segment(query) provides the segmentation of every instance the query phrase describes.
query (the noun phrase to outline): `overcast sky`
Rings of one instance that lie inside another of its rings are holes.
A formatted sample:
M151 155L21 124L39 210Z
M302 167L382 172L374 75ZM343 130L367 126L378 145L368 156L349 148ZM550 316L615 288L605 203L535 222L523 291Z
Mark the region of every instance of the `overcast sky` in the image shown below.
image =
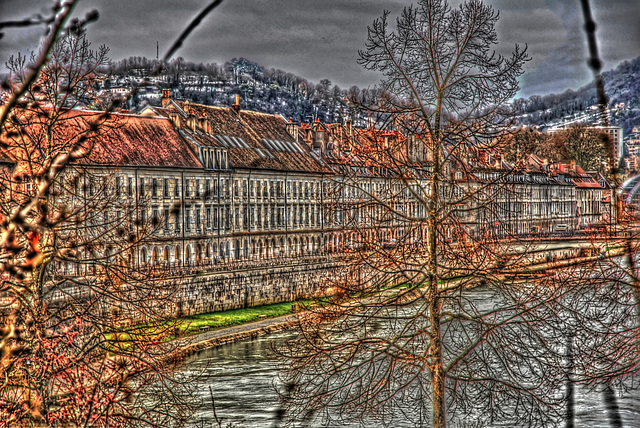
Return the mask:
M406 0L225 0L192 34L177 55L191 61L223 63L234 57L245 57L264 66L290 71L314 82L327 78L344 89L352 85L367 86L377 83L377 75L363 72L356 62L358 50L364 48L368 25L386 9L395 14L412 1ZM501 46L497 49L504 54L516 43L526 44L533 60L526 65L526 71L521 80L521 96L559 92L584 85L593 77L586 65L587 53L580 0L484 0L501 12L498 30ZM81 17L88 9L97 8L101 19L89 27L88 35L94 46L105 44L111 48L110 57L115 60L131 56L156 57L156 40L162 56L191 19L209 4L210 0L82 0L74 13ZM619 62L640 56L640 0L591 0L593 13L598 25L597 33L600 51L606 69L614 68ZM19 51L24 53L36 48L44 28L23 29L7 29L0 43L0 64L4 64L8 56ZM0 0L0 19L22 18L46 11L51 2L42 0Z

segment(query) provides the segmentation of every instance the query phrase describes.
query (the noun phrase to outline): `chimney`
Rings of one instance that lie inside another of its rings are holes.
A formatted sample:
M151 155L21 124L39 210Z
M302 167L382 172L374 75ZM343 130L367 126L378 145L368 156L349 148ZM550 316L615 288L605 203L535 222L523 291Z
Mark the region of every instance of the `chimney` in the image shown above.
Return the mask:
M312 133L310 125L311 124L305 124L303 121L300 126L300 130L304 139L304 142L313 150Z
M179 114L176 110L174 110L169 113L169 117L172 122L176 127L176 128L180 129L180 125Z
M290 116L288 124L286 125L288 133L293 137L296 142L298 142L299 135L298 126L297 124L293 122L291 117Z
M352 135L352 122L351 118L347 118L346 121L346 128L347 134L350 138Z
M236 95L235 103L232 106L232 107L235 111L239 113L240 111L240 106L239 95Z
M211 133L211 129L210 124L206 115L204 109L201 113L200 117L198 119L198 127L204 132L209 134Z
M196 127L197 119L190 104L188 100L186 100L183 105L183 109L187 116L186 123L187 127L193 131L195 131Z
M187 111L187 127L193 131L197 130L196 129L197 118L195 114L194 114L192 110Z
M163 108L168 104L171 99L171 96L170 89L163 89L162 93L161 104Z
M313 146L313 150L320 152L323 152L324 140L325 132L322 127L320 121L316 118L313 124L314 138Z
M576 171L576 164L575 160L571 160L570 163L570 168L571 172L575 173Z

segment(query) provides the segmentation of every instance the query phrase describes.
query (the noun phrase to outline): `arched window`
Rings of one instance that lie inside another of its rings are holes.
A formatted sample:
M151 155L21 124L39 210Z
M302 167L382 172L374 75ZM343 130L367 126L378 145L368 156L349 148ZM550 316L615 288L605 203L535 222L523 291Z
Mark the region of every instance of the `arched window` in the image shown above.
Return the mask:
M176 246L175 249L175 263L177 266L181 266L182 265L181 250L180 246Z
M168 246L166 246L164 247L163 256L163 260L165 264L165 265L169 266L171 265L170 260L170 250Z

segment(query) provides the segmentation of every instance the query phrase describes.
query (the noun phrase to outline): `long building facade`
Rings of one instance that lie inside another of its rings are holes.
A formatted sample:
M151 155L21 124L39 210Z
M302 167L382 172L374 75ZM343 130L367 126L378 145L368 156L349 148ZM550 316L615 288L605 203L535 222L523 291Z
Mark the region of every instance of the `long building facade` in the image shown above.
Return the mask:
M96 221L101 224L129 221L129 228L141 228L152 223L147 239L130 250L127 261L138 266L177 267L214 266L236 261L261 261L348 252L370 246L391 247L403 242L418 244L425 239L422 229L427 215L426 199L431 165L420 137L353 127L348 121L343 124L295 124L279 116L242 110L238 102L231 108L214 107L172 100L167 90L162 98L162 107L148 107L138 115L113 113L87 154L74 168L83 170L82 198L86 205L96 193L112 195L116 202ZM592 224L606 222L611 209L610 189L602 184L604 178L587 174L576 164L550 164L531 155L525 164L509 164L498 155L469 145L466 155L450 163L441 197L450 203L456 226L442 231L443 239L480 239L555 233L568 234ZM412 178L400 177L379 153L402 150L402 158L411 162ZM74 112L87 124L95 112ZM63 269L72 274L72 262Z

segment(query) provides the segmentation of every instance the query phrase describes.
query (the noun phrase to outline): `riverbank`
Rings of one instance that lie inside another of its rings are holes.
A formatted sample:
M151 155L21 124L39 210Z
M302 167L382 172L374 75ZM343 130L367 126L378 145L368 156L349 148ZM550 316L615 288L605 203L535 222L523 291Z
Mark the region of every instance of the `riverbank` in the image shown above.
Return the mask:
M284 330L294 327L298 319L298 314L287 315L265 319L249 323L213 330L182 338L174 339L171 343L179 349L182 357L186 357L194 353L204 349L259 336Z
M185 357L204 349L280 331L295 327L299 317L299 313L273 317L247 323L207 331L182 338L174 339L171 343L181 350L181 355ZM505 277L513 275L522 276L529 274L538 274L595 261L605 258L618 257L625 253L623 248L611 248L601 254L583 257L570 257L566 259L541 263L533 263L525 267L521 266L514 269L505 269L499 276ZM277 306L277 304L263 307L262 311L271 306ZM296 302L291 302L278 305L290 305Z

